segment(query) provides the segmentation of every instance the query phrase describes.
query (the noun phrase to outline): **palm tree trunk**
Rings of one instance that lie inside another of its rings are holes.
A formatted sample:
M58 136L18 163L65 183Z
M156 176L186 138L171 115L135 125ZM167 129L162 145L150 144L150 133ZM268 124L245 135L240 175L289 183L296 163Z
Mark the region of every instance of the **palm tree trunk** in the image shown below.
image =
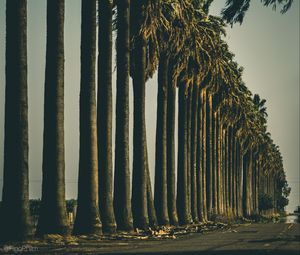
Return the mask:
M37 229L37 235L50 234L68 234L69 230L69 224L67 218L65 198L65 161L64 138L64 4L64 0L47 0L47 33L45 87L44 114L44 134L43 157L43 172L42 195L41 209Z
M133 223L131 207L130 181L129 142L129 85L130 51L130 28L129 24L130 18L130 0L118 0L117 3L118 16L117 23L117 88L116 109L116 122L115 155L115 165L114 188L114 211L116 219L117 227L120 230L129 231L133 229Z
M202 90L201 96L202 114L202 119L201 124L202 122L202 129L201 127L202 133L202 182L202 187L203 207L203 220L206 221L208 216L207 199L207 190L206 186L207 178L206 179L207 173L206 169L207 167L207 152L206 154L207 146L207 130L206 125L207 119L206 114L207 116L207 105L206 100L207 102L206 91Z
M203 154L202 152L203 148L202 141L203 134L202 136L203 131L202 126L203 126L202 113L202 107L203 109L202 100L202 91L198 91L198 102L197 117L196 115L197 121L197 125L196 130L197 138L196 159L196 177L197 193L197 197L198 217L199 221L203 222L204 220L204 211L203 190Z
M228 127L228 149L227 147L228 153L228 159L227 157L228 163L228 193L229 197L228 198L228 202L229 216L232 217L233 210L233 203L232 205L233 198L232 200L233 194L233 156L233 152L232 133L232 127Z
M191 145L190 159L191 179L191 212L193 221L197 223L199 220L198 216L197 185L197 143L198 135L197 137L198 118L199 90L199 83L198 85L196 81L193 86L192 100L191 123L191 139L190 137Z
M95 87L95 70L96 48L96 0L82 1L81 45L81 78L80 101L80 144L79 167L78 192L78 204L73 233L78 234L97 234L101 233L102 226L101 224L98 203L98 161L97 138L96 96Z
M212 147L213 143L212 136L213 135L212 130L212 96L210 93L206 93L206 177L207 207L207 213L209 218L210 218L212 214L213 198L212 190L213 178L212 172L213 168L212 159L212 153L213 149Z
M225 159L224 157L225 165L225 199L226 207L225 205L226 211L226 215L229 216L230 216L230 204L229 206L230 192L229 185L230 177L229 173L230 169L229 150L229 143L228 126L225 130L224 136L225 142L224 147L225 145L225 153L224 151Z
M136 39L135 46L134 60L135 68L133 78L134 102L134 118L133 151L133 170L132 193L132 206L134 226L138 228L144 229L148 227L149 221L147 207L147 164L148 166L146 151L147 146L146 135L145 110L145 85L146 55L146 40L140 36Z
M149 221L149 226L155 229L156 228L158 224L155 207L154 204L152 189L150 175L149 167L148 163L147 164L147 173L146 171L147 177L147 181L146 179L147 185L147 209ZM147 158L147 162L148 162L148 153L146 151Z
M216 114L214 111L212 114L212 155L211 153L212 159L212 210L213 214L217 214L217 131L216 118ZM214 95L213 100L213 104L212 106L214 110L215 106L214 108L214 102L216 97Z
M220 177L221 171L221 148L220 123L220 112L218 111L217 110L215 120L216 118L216 126L215 130L216 138L216 152L215 150L216 156L216 191L215 189L216 195L215 194L216 203L216 212L217 214L221 214L221 175Z
M176 204L176 195L175 172L175 115L176 93L176 87L173 83L172 78L172 62L170 62L168 72L168 82L167 109L167 185L168 207L168 212L169 216L170 224L174 225L178 225L178 220Z
M103 227L103 232L110 233L114 233L116 229L116 224L114 216L112 193L112 145L112 1L108 0L99 0L99 27L98 48L99 52L98 61L98 87L97 106L98 148L99 174L99 205Z
M178 166L177 175L178 173L177 183L177 210L178 214L179 222L182 225L190 223L189 212L188 208L187 173L187 116L187 112L188 108L186 96L186 87L184 83L180 81L179 88L179 94L178 107L179 111L178 116Z
M187 113L186 117L187 125L187 142L186 140L187 146L187 159L186 157L187 163L187 187L188 207L188 211L189 217L192 221L191 206L191 122L192 102L192 96L193 86L190 84L188 88L187 95Z
M32 225L29 208L29 192L28 169L28 107L27 84L27 0L19 0L17 1L6 1L6 62L5 111L4 165L3 188L0 215L0 242L5 241L16 241L26 239L32 235Z
M158 71L158 84L157 107L157 113L156 136L155 165L155 187L154 202L157 215L158 225L169 225L169 219L167 203L167 100L168 78L168 64L169 60L167 55L163 52L160 56Z

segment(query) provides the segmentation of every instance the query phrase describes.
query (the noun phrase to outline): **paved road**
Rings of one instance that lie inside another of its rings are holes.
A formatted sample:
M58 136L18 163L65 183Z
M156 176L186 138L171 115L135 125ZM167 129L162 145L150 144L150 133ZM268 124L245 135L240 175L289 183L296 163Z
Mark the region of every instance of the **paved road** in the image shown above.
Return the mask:
M281 254L290 255L295 254L300 255L300 224L290 223L269 223L265 224L253 224L241 226L231 230L201 234L193 234L176 240L143 241L131 243L121 242L123 243L117 243L112 247L102 247L102 253L106 253L113 248L113 254L169 254L184 254L188 255L197 254L208 254L212 255L217 254L241 254L245 255L250 254L258 255L263 254L268 254L272 255Z
M250 254L259 255L263 254L276 255L280 254L289 255L300 255L300 223L272 223L262 224L255 224L244 225L228 230L220 230L213 232L199 233L189 234L179 238L175 239L131 240L106 240L85 242L78 245L67 245L48 247L36 246L32 243L29 249L25 250L21 246L16 250L17 245L9 254L37 254L41 255L52 254L130 254L151 254L166 255L177 254L192 255L196 254L213 255L219 255L228 254L232 255L239 254L246 255ZM2 248L1 254L8 254Z

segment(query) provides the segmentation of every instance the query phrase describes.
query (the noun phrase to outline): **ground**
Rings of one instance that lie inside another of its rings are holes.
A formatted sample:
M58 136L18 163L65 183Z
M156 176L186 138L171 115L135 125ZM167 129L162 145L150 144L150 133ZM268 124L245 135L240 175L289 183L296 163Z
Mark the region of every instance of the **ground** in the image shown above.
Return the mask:
M245 255L250 254L258 255L263 254L288 254L286 255L300 254L300 224L292 222L282 223L272 223L249 223L238 225L229 226L221 224L215 224L201 225L189 229L185 228L178 228L170 232L169 230L164 231L143 233L132 235L122 234L112 237L85 237L75 238L71 237L67 239L55 236L51 236L43 242L36 240L21 244L10 244L0 246L0 254L52 254L167 254L184 254L188 255L195 254L208 254L212 255L217 254L241 254Z

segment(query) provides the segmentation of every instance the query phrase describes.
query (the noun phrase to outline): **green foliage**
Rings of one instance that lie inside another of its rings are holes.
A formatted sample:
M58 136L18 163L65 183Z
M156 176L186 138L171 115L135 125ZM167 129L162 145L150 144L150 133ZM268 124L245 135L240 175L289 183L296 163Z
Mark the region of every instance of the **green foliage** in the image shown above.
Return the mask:
M277 206L279 210L283 211L285 206L287 206L289 202L289 199L284 196L280 196L277 201Z
M41 204L41 200L39 199L30 199L29 204L30 202L30 212L32 216L38 216L39 214ZM66 200L66 204L67 212L73 212L75 207L77 204L77 200L73 199L69 199L71 200Z
M263 194L259 194L259 210L261 211L271 209L274 207L272 198L269 194L261 193Z
M69 199L71 200L66 200L67 213L68 212L73 212L77 204L77 200L73 199Z
M32 216L36 216L39 215L40 208L41 202L41 200L39 199L32 199L29 201L30 205L30 212Z

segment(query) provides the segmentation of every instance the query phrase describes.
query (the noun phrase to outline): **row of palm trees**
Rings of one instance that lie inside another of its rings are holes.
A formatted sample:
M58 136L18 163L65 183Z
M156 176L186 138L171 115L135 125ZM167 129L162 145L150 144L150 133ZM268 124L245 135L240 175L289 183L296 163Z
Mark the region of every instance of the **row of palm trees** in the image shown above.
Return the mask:
M248 217L259 212L258 197L260 193L270 194L276 202L285 178L280 150L273 142L266 128L265 101L250 92L242 81L242 69L237 64L222 37L225 32L224 23L220 18L208 15L209 6L212 1L188 0L115 0L86 0L82 2L81 41L80 120L80 146L78 192L78 204L73 234L88 234L113 233L117 230L131 231L135 228L145 229L159 225L174 225L195 223L212 219L217 215L225 215L229 217ZM28 119L27 90L27 21L26 0L8 0L6 4L6 72L4 174L3 193L0 214L0 240L6 241L25 239L33 233L28 204ZM65 205L64 150L64 0L47 0L47 32L44 119L42 202L36 233L39 237L49 233L70 234ZM145 114L145 83L158 70L158 82L154 198L152 191L148 161ZM117 29L117 79L115 161L113 170L112 153L112 43L113 23ZM133 79L134 102L133 165L131 182L129 159L129 76ZM229 1L223 15L230 22L245 9L238 8L226 14L226 10L232 8L231 3L244 1ZM178 109L178 148L176 169L175 130L176 107ZM96 96L96 59L98 59L97 92ZM117 14L113 16L113 8L117 8ZM178 92L178 107L175 98ZM99 29L97 34L97 13Z

